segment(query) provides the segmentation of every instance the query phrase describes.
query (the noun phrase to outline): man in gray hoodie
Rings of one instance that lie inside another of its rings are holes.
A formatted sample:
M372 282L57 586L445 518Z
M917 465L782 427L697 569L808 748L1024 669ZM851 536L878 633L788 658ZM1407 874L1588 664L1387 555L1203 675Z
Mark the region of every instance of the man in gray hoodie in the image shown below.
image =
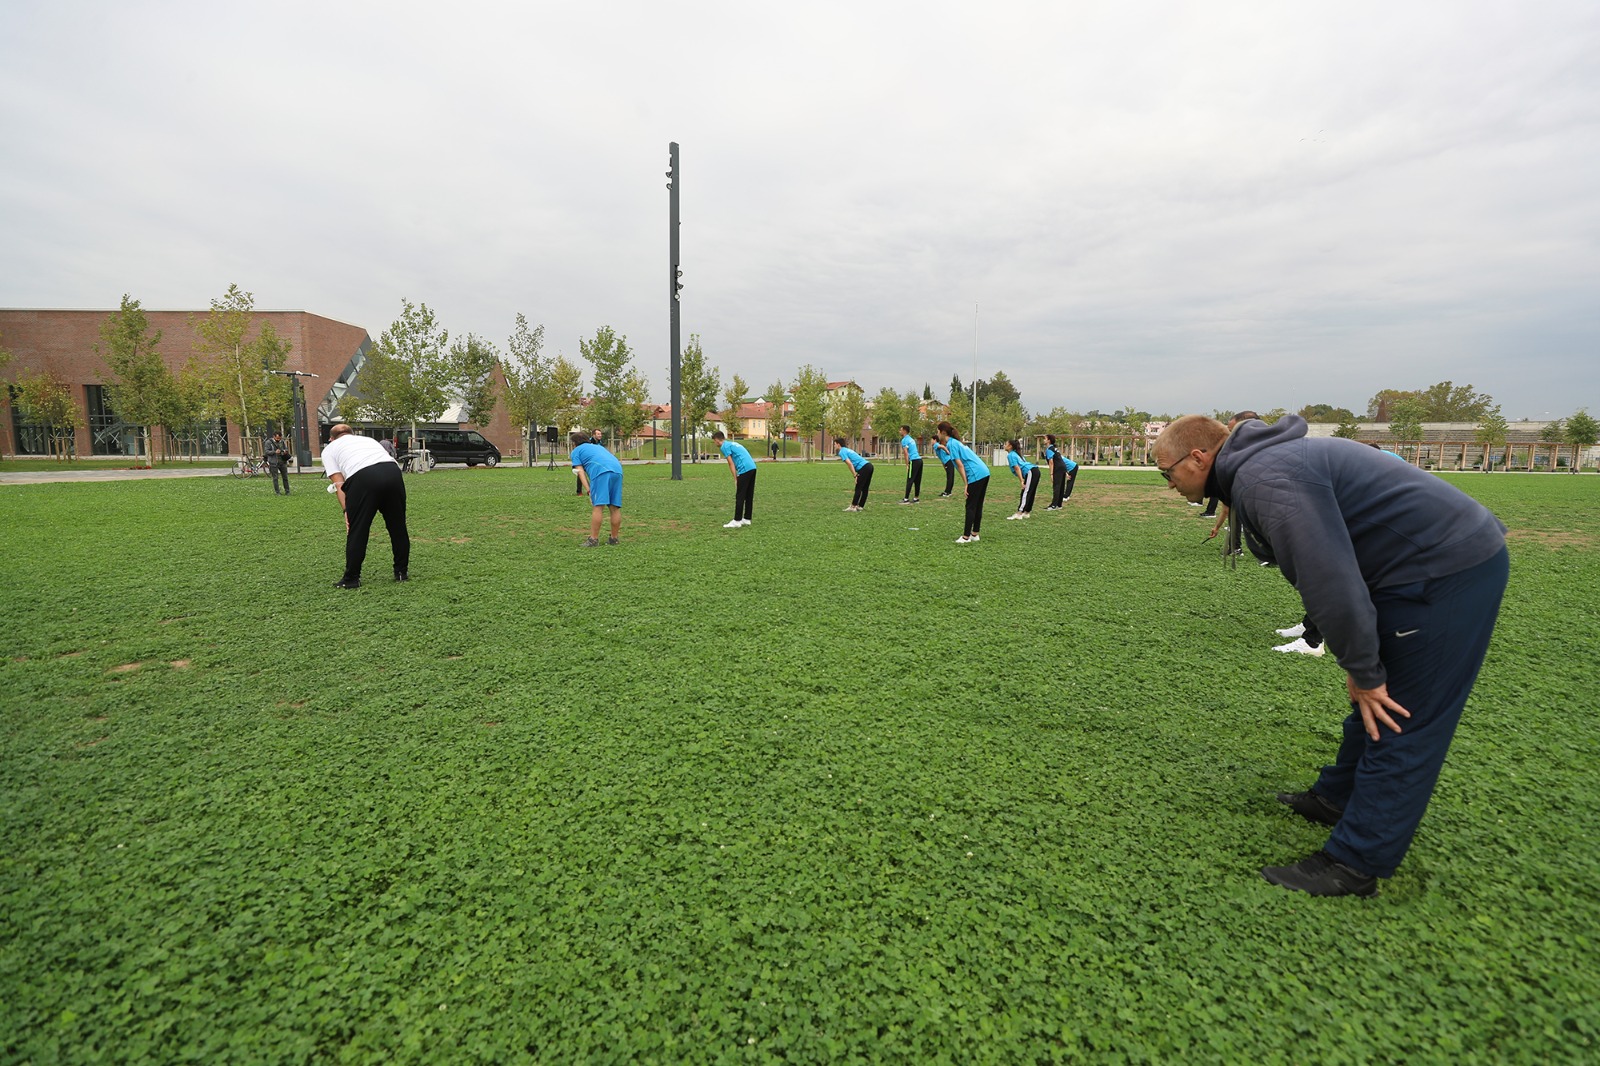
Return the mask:
M1338 754L1307 792L1278 794L1278 799L1309 820L1334 827L1325 848L1296 864L1261 870L1268 882L1315 895L1376 895L1376 878L1394 875L1422 819L1462 712L1487 650L1509 573L1503 526L1486 508L1441 479L1350 440L1307 437L1305 420L1288 415L1273 425L1250 419L1231 432L1213 419L1191 414L1169 424L1154 444L1156 462L1170 485L1192 503L1213 494L1227 504L1255 550L1266 552L1293 586L1345 671L1350 708Z

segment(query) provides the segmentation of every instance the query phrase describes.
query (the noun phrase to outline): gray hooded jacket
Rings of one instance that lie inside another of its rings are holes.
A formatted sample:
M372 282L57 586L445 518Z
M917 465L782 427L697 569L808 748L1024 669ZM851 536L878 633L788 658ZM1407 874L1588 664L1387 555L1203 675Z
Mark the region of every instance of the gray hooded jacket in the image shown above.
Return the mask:
M1339 438L1308 438L1304 419L1288 415L1271 426L1255 419L1239 425L1219 449L1211 477L1216 491L1299 593L1307 612L1356 684L1371 689L1387 680L1380 656L1373 592L1458 573L1492 558L1504 545L1505 526L1485 507L1443 480L1363 444Z

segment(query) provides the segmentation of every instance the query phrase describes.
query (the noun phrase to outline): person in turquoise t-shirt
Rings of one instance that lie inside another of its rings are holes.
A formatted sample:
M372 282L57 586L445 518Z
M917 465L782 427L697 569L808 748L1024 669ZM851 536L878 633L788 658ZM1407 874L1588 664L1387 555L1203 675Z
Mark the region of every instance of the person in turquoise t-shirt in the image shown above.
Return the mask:
M950 452L943 442L936 439L933 446L936 456L940 461L946 474L946 484L944 491L940 494L940 498L952 497L955 473L955 464Z
M990 479L990 471L973 450L959 440L950 422L939 422L938 429L940 440L952 456L953 463L960 471L966 483L966 511L963 535L955 542L965 544L979 541L983 505Z
M844 438L835 436L834 441L838 449L838 457L852 468L855 478L855 487L851 505L846 508L846 512L858 512L864 510L873 473L873 464L863 456L846 446Z
M736 482L735 511L733 520L723 526L730 529L751 525L754 486L757 473L757 466L746 448L737 443L728 440L721 430L713 432L713 440L717 442L720 453L725 457Z
M905 493L902 504L914 504L919 502L920 490L923 468L923 462L915 440L911 435L909 425L901 425L902 437L899 443L907 463L907 475Z
M610 528L609 545L617 545L621 522L622 486L622 468L620 462L600 444L589 440L588 435L580 432L570 433L571 464L580 483L580 492L589 495L592 506L590 535L583 543L584 547L598 547L604 512L609 510Z
M1014 439L1006 441L1004 446L1009 468L1018 476L1021 486L1018 509L1008 520L1030 518L1036 495L1040 478L1038 467L1023 457L1020 440Z
M1074 486L1078 464L1060 451L1056 438L1053 434L1046 434L1047 447L1043 456L1052 471L1053 487L1051 504L1045 510L1050 511L1058 511L1063 509L1065 499L1070 498Z

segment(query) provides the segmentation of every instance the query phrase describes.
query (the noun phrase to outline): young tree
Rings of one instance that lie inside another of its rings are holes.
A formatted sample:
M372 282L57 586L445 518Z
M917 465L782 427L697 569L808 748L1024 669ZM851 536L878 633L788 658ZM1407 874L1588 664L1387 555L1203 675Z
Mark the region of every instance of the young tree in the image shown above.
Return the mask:
M864 392L855 386L846 386L837 390L831 402L827 404L827 429L830 434L844 437L849 442L854 442L860 437L866 418L867 410Z
M793 421L799 432L805 437L807 462L811 460L812 442L816 434L822 430L826 413L827 378L822 370L807 364L798 370L795 378L790 386L793 408Z
M72 446L75 440L75 432L83 420L80 409L73 399L71 387L50 371L23 371L18 377L13 387L16 407L25 420L43 426L50 440L52 456L59 460L69 460L75 457Z
M739 409L746 399L749 389L747 382L740 375L735 374L724 392L724 397L728 410L723 420L729 436L742 435L742 428L739 422Z
M892 388L885 385L874 397L871 406L871 422L874 434L882 441L894 442L893 454L898 455L899 425L909 421L905 415L904 405L898 392Z
M1334 436L1352 440L1357 439L1359 430L1358 424L1353 413L1346 412L1346 417L1341 418L1337 427L1334 432Z
M933 425L924 412L924 400L914 391L909 391L901 395L901 421L909 425L914 438L921 441L933 436Z
M707 366L699 335L692 333L680 359L680 390L683 409L680 415L682 431L689 439L691 462L698 461L698 435L706 426L706 413L714 411L720 386L720 368Z
M212 368L191 358L173 378L171 391L168 396L163 421L177 444L181 455L192 460L197 456L207 422L216 417L218 412L218 402L215 395Z
M769 443L774 437L786 443L787 416L784 410L787 398L784 383L780 380L771 384L761 398L767 407L767 432Z
M1573 447L1573 456L1569 471L1577 474L1581 465L1581 455L1584 448L1594 445L1600 436L1600 423L1588 413L1586 408L1582 408L1565 420L1563 436L1566 443Z
M124 293L119 311L111 314L102 324L100 332L101 342L96 348L116 381L109 389L111 403L121 418L142 428L145 461L154 463L151 428L159 424L168 393L172 387L172 376L157 350L163 331L151 332L147 318L138 301Z
M1395 401L1389 408L1391 437L1398 443L1413 442L1420 442L1422 435L1422 424L1426 409L1422 400L1414 395L1406 395Z
M610 326L601 326L593 339L580 341L580 353L592 366L593 398L589 416L594 425L611 429L615 437L626 439L637 431L644 421L644 411L640 405L648 400L648 387L644 379L631 364L632 353L624 336L618 337Z
M402 315L385 330L368 356L358 380L364 414L375 421L410 425L412 441L416 440L418 423L434 422L441 418L451 399L454 365L448 350L448 335L425 303L416 305L402 298Z
M1508 439L1509 429L1507 421L1502 415L1500 405L1496 404L1486 411L1482 417L1475 434L1475 439L1486 446L1483 469L1486 473L1494 468L1491 449L1497 447L1503 449Z
M232 283L223 297L211 301L211 311L203 318L191 318L191 326L199 339L195 348L206 357L204 361L208 366L212 404L241 429L240 452L252 450L254 434L271 418L283 419L290 409L283 388L269 372L282 369L292 345L278 336L271 322L264 322L252 338L254 296Z
M519 427L523 438L525 463L532 465L538 433L534 427L537 421L546 420L546 424L553 424L553 406L549 401L553 361L541 355L544 333L544 325L530 329L524 314L516 313L514 332L508 340L507 358L500 363L504 386L504 397L509 420Z
M570 431L582 416L584 394L582 368L558 354L551 368L548 390L545 398L547 415L563 435Z
M449 360L454 389L460 401L463 421L480 426L487 424L491 417L497 400L494 377L494 370L499 361L499 353L492 343L469 332L465 338L459 338L450 348Z

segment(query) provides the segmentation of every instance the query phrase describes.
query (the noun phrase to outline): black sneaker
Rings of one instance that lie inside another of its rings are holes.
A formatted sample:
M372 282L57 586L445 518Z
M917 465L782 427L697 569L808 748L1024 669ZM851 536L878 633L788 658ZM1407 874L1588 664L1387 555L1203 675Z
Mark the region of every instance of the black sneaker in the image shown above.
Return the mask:
M1300 862L1289 866L1262 868L1261 873L1268 882L1295 891L1302 891L1314 896L1338 896L1353 895L1364 898L1377 896L1377 878L1362 874L1352 868L1337 861L1325 851L1320 850Z
M1290 808L1307 820L1331 827L1336 826L1342 818L1343 811L1313 791L1309 790L1302 792L1276 794L1277 800Z
M607 541L607 546L615 546L619 545L619 540L616 536L611 536Z
M409 580L408 570L396 569L394 572L394 580L397 582L405 582Z
M333 588L344 589L355 589L360 587L360 583L359 579L342 579L333 583Z

